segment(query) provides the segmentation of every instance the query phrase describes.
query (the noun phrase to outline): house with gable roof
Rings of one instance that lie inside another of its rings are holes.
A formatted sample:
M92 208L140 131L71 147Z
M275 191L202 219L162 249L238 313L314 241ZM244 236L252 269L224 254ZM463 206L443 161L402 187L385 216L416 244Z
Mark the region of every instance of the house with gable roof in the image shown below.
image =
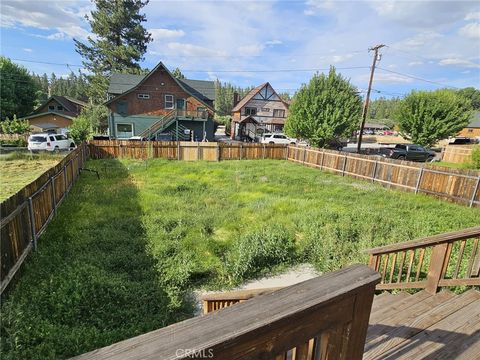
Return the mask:
M25 117L21 118L23 120L28 120L32 132L45 132L66 133L69 126L72 125L74 119L80 114L82 110L87 104L82 101L65 96L53 95L33 112Z
M107 94L108 98L106 105L110 109L109 121L109 134L111 138L124 139L136 136L153 140L214 141L214 110L215 92L214 83L210 81L176 79L161 61L155 68L146 75L112 74Z
M267 82L256 87L249 92L239 102L234 97L234 106L232 110L232 117L231 138L242 140L254 140L259 132L272 131L282 131L288 114L288 103L281 99L270 84Z

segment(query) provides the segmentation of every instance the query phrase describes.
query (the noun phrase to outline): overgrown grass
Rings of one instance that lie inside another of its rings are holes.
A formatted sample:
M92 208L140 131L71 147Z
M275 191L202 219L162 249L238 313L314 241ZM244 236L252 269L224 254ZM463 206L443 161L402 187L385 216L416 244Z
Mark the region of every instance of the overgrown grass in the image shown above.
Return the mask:
M45 154L33 154L27 153L13 152L5 155L0 155L0 201L2 201L15 193L34 180L50 168L58 163L63 157L63 155Z
M192 314L188 299L189 290L201 287L210 289L227 288L252 278L277 271L301 262L310 262L320 271L331 271L356 262L367 262L363 249L480 224L480 211L429 197L385 189L378 185L337 176L283 161L227 161L218 163L165 161L157 159L146 162L129 160L90 161L87 166L100 171L101 181L84 173L39 243L39 250L28 262L23 275L2 305L2 348L6 358L67 357L162 326Z

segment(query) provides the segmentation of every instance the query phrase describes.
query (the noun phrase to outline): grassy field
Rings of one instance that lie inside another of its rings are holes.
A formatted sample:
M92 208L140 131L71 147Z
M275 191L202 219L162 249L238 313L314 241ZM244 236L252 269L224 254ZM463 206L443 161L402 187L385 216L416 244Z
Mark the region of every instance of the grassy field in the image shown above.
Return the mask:
M228 161L217 163L195 162L175 162L156 159L147 162L128 160L109 160L89 161L88 168L99 170L101 179L87 173L82 175L39 242L39 250L28 259L21 278L2 303L1 341L3 358L65 358L190 317L194 312L189 295L196 288L216 289L228 288L264 274L274 273L293 264L308 262L321 271L331 271L353 263L367 261L362 249L480 224L480 211L429 197L385 189L378 185L337 176L283 161Z
M50 154L45 154L35 155L14 153L12 154L0 156L0 202L14 194L60 161L64 157Z

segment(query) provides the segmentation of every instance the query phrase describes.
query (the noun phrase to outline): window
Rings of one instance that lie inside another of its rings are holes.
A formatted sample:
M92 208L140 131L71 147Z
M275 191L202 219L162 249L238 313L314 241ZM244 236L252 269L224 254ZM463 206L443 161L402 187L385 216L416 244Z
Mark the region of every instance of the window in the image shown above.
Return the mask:
M165 109L173 109L174 107L174 96L172 95L165 95Z
M270 108L262 108L261 111L264 112L270 112Z
M30 136L29 141L32 142L38 142L43 143L47 141L47 138L44 136Z
M282 135L274 135L274 138L281 139L286 139L286 136Z
M137 93L137 97L140 99L150 99L150 94L143 93L139 93L138 95Z
M63 135L57 135L55 136L57 141L66 140L68 139Z
M123 115L121 116L126 116L128 112L128 103L124 101L119 101L117 104L117 110L118 114Z
M278 117L283 118L285 117L285 110L281 109L274 109L273 114L274 117Z
M54 141L56 141L54 137L53 136L49 136L49 140L53 142Z
M61 111L65 110L64 109L62 105L58 105L57 108L57 110Z
M117 124L117 138L129 138L133 136L133 124Z
M245 115L249 116L250 115L256 115L257 113L257 108L247 107L245 107Z
M48 107L49 111L54 111L55 110L55 106L53 105L49 105Z

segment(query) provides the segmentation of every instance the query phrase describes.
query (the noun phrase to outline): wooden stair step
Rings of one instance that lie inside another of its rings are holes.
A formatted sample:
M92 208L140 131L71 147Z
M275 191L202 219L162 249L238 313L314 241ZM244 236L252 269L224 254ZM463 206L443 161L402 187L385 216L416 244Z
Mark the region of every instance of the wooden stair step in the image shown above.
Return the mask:
M389 331L393 328L409 322L434 307L446 301L454 296L450 291L443 291L433 296L430 296L418 302L409 302L409 307L403 307L399 312L396 305L389 307L390 311L383 318L378 320L378 322L374 324L370 323L367 334L367 343L380 336L384 333ZM413 295L405 300L407 301L415 297Z
M365 349L364 359L379 359L391 349L398 346L412 337L420 333L446 317L460 310L471 303L480 300L480 293L473 291L469 291L464 294L452 297L409 321L402 322L401 326L393 327L388 331L382 332L382 334L366 344Z
M412 295L405 292L401 292L396 294L392 294L388 292L383 292L382 294L375 296L374 300L373 301L371 313L383 308L387 305L390 305L407 297Z
M431 359L478 359L480 352L480 293L477 292L476 299L457 311L447 316L440 321L414 336L408 339L379 358L384 359Z
M418 304L429 298L433 295L426 292L427 291L422 290L410 296L398 300L384 306L371 313L370 318L369 324L371 325L392 315L412 306L413 305Z

